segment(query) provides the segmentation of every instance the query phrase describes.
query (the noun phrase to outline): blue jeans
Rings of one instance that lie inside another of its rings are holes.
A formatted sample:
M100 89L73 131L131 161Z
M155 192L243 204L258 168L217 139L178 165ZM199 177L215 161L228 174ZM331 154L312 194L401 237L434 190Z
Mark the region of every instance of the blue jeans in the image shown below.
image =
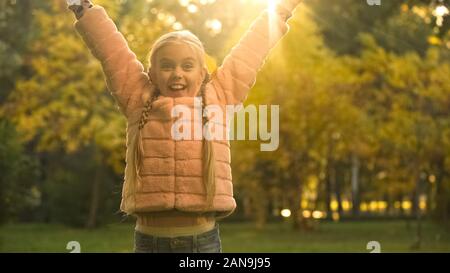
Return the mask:
M135 253L221 253L222 251L218 222L212 230L197 235L187 236L181 236L172 238L166 237L160 237L148 235L137 231L135 231L135 244L134 249Z

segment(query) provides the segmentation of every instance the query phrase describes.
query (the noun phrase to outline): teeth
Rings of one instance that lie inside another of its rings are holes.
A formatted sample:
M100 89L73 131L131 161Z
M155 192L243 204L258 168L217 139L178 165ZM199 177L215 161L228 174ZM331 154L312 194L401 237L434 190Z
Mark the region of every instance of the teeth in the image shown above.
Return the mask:
M175 85L171 85L170 88L176 90L180 90L185 88L185 86L181 84L173 84Z

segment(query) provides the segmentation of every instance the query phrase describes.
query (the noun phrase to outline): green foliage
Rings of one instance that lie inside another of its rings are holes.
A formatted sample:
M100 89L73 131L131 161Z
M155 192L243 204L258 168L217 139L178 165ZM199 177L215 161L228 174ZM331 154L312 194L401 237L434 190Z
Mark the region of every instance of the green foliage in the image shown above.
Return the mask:
M383 48L399 53L407 51L414 51L424 55L429 46L428 39L438 32L440 36L445 35L449 25L449 21L446 17L444 21L444 26L438 29L435 23L432 13L434 6L430 3L436 1L385 1L379 6L370 6L364 1L341 0L324 3L320 1L311 1L310 4L313 7L315 20L318 24L324 35L326 44L335 51L340 54L357 54L363 49L358 42L358 33L370 33Z
M290 21L291 31L274 52L259 76L258 81L247 103L262 104L280 104L280 148L274 153L255 153L256 146L247 142L236 144L239 158L235 159L238 180L249 181L241 187L255 190L252 181L259 181L261 187L271 191L273 180L277 180L286 194L281 198L284 208L293 202L296 210L303 197L316 204L326 201L327 180L332 179L331 189L337 190L339 186L343 196L350 198L350 176L345 174L350 170L352 154L361 159L361 199L366 200L382 200L388 196L393 199L403 195L413 199L415 192L428 193L435 187L428 182L428 175L436 175L440 161L430 160L434 158L448 161L447 131L450 114L448 110L450 85L448 78L449 66L444 50L438 47L429 48L424 53L419 50L405 54L398 54L387 45L381 46L373 35L361 33L358 37L360 52L354 56L336 56L334 47L326 48L308 8L304 8ZM450 180L447 168L439 179L445 184ZM260 166L260 159L274 165L269 168ZM316 181L313 187L307 186L310 179ZM415 180L420 178L422 182L419 190ZM338 168L338 175L334 178L332 169ZM272 169L279 169L276 175L271 174ZM445 207L448 201L440 197ZM401 32L401 28L392 28ZM252 157L254 163L249 165Z
M120 216L116 214L117 208L120 201L120 178L111 174L111 170L108 169L104 163L100 164L95 159L95 147L89 147L73 154L55 157L49 157L46 161L46 180L42 190L45 197L46 195L45 205L48 216L51 222L60 223L76 227L84 227L89 216L91 203L93 196L93 185L98 178L101 190L98 197L101 201L98 208L96 221L96 225L100 226L111 221L117 221Z
M381 7L370 7L364 1L342 0L338 1L306 1L289 22L290 31L269 57L246 104L280 105L280 146L274 153L259 152L259 143L254 141L236 141L232 143L235 191L239 203L249 203L250 210L260 224L266 221L273 209L290 207L294 212L304 200L309 201L308 209L324 209L332 195L350 198L352 157L360 160L360 196L362 200L411 198L420 190L430 198L430 207L440 220L449 216L450 184L450 81L448 15L439 29L435 27L431 4L420 1L384 1ZM118 208L124 166L126 122L106 88L100 65L91 55L74 30L74 18L63 1L4 1L0 1L0 110L1 188L1 220L45 220L83 227L92 215L96 215L98 224L106 223ZM157 0L116 1L98 0L97 4L104 6L142 63L148 64L148 54L153 41L160 35L173 29L175 21L200 36L210 56L211 67L215 67L238 40L263 7L264 1L217 0L202 4L198 1L190 1L199 7L197 12L190 12L176 0L167 1ZM218 19L222 25L221 31L214 33L206 26L210 19ZM100 180L101 192L95 193L94 186Z
M24 148L17 138L18 134L11 123L4 119L0 119L0 173L2 173L0 180L0 208L0 223L4 223L10 221L20 219L21 213L27 210L29 211L38 206L40 199L39 192L37 188L36 180L39 176L39 167L35 158L29 156L24 153Z

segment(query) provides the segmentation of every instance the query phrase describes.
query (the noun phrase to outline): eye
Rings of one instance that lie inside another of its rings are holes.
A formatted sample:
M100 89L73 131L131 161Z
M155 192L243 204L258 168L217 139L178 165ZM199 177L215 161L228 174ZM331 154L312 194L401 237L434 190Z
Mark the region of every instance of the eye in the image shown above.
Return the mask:
M194 65L191 63L187 63L183 64L183 69L186 70L190 70L194 68Z
M173 66L170 62L164 62L160 64L160 69L163 70L170 70L174 67Z

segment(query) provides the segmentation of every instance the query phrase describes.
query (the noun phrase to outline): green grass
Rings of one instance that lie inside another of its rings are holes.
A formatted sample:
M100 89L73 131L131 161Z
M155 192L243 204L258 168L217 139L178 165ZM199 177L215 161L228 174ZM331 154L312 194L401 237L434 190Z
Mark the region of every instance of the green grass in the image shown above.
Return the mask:
M264 229L258 230L253 223L220 223L221 238L224 252L348 252L370 252L366 249L367 241L380 241L382 252L413 252L410 248L414 241L416 224L412 223L409 228L405 221L371 221L369 222L343 222L339 223L323 222L313 231L292 231L288 223L268 223ZM81 245L81 252L133 252L133 224L114 224L94 230L87 230L70 228L58 225L34 224L10 224L0 228L0 252L69 252L66 248L66 244L70 241L78 241ZM450 233L441 227L426 221L423 225L423 237L421 249L414 251L427 252L450 252Z

